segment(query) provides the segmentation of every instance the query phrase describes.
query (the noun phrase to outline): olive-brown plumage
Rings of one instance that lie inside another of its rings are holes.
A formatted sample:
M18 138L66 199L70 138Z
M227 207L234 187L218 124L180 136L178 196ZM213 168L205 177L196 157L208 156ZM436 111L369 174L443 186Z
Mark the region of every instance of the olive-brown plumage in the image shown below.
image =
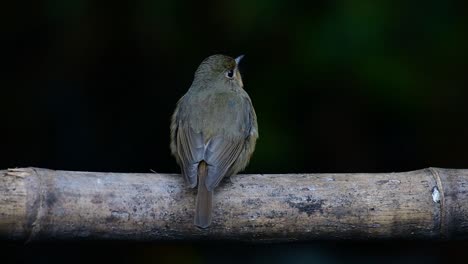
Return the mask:
M181 168L183 176L191 188L198 186L197 200L194 223L197 227L206 228L211 224L212 197L214 189L224 177L233 175L245 168L254 150L258 132L256 115L250 99L243 87L242 79L238 69L238 64L242 56L235 59L222 55L214 55L205 59L200 65L195 73L194 80L188 91L179 101L172 117L171 130L171 150Z

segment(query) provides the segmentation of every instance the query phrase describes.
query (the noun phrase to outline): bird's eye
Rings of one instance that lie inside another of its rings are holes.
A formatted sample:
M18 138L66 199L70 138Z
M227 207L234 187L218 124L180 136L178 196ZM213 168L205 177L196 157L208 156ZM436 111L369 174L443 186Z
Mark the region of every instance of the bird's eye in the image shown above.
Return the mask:
M234 76L234 70L230 69L232 70L228 70L226 73L226 77L230 79L232 79Z

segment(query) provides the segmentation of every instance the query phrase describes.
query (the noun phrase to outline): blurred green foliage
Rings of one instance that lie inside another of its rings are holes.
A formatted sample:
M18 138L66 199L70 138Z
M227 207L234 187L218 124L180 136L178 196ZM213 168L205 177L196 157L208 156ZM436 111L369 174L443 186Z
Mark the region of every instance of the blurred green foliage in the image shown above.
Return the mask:
M252 98L259 117L260 139L249 172L349 171L373 171L402 170L431 166L461 167L466 165L468 143L465 137L468 130L466 119L468 41L466 7L463 1L372 1L368 0L312 1L209 1L205 2L140 0L131 2L78 0L58 1L37 1L34 6L12 5L11 13L2 9L7 16L5 43L10 44L4 65L7 65L4 93L16 99L26 100L31 105L22 112L9 111L6 118L14 123L44 126L53 131L33 136L36 147L48 150L44 159L36 157L33 150L22 162L13 156L7 161L8 166L21 164L73 169L122 170L144 170L153 166L163 171L173 171L177 168L167 148L168 120L177 100L189 87L194 71L202 59L214 53L223 53L234 56L246 53L242 68L245 86ZM10 132L16 145L25 140ZM70 148L76 149L76 156L66 159ZM12 109L13 99L5 108ZM136 151L146 158L135 157ZM73 145L70 138L77 139Z

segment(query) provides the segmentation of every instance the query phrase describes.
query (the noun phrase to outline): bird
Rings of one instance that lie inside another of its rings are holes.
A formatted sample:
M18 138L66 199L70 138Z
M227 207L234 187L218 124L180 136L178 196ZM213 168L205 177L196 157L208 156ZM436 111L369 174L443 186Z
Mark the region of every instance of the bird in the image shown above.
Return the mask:
M234 175L246 167L254 151L257 139L259 137L258 130L257 117L251 99L245 90L239 68L239 64L244 55L234 58L225 55L217 54L208 57L202 61L195 72L193 81L189 89L178 101L171 120L170 132L170 149L181 169L182 174L189 188L198 187L195 209L194 225L203 229L209 227L212 221L213 192L223 178Z

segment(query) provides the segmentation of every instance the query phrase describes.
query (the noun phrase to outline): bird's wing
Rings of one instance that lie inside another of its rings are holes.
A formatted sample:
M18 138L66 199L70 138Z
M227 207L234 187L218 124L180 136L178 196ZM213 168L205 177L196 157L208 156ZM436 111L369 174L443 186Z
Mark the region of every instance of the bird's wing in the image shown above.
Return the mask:
M178 124L175 133L176 141L176 147L179 159L180 164L182 168L182 173L192 189L194 187L197 185L197 177L198 163L203 160L204 148L203 136L201 132L197 133L191 128L187 125L182 124L180 120L177 120Z
M229 170L233 164L238 158L244 147L245 139L241 138L233 139L220 136L212 137L206 147L204 160L208 163L208 175L206 179L206 186L209 191L212 191L219 183Z
M224 176L237 173L240 170L246 166L251 155L255 144L251 145L251 140L255 141L258 136L256 115L248 96L243 98L243 111L237 112L236 119L239 125L238 129L243 132L235 136L232 135L216 136L210 139L205 150L204 158L208 165L208 174L206 181L207 189L211 191L217 186Z

